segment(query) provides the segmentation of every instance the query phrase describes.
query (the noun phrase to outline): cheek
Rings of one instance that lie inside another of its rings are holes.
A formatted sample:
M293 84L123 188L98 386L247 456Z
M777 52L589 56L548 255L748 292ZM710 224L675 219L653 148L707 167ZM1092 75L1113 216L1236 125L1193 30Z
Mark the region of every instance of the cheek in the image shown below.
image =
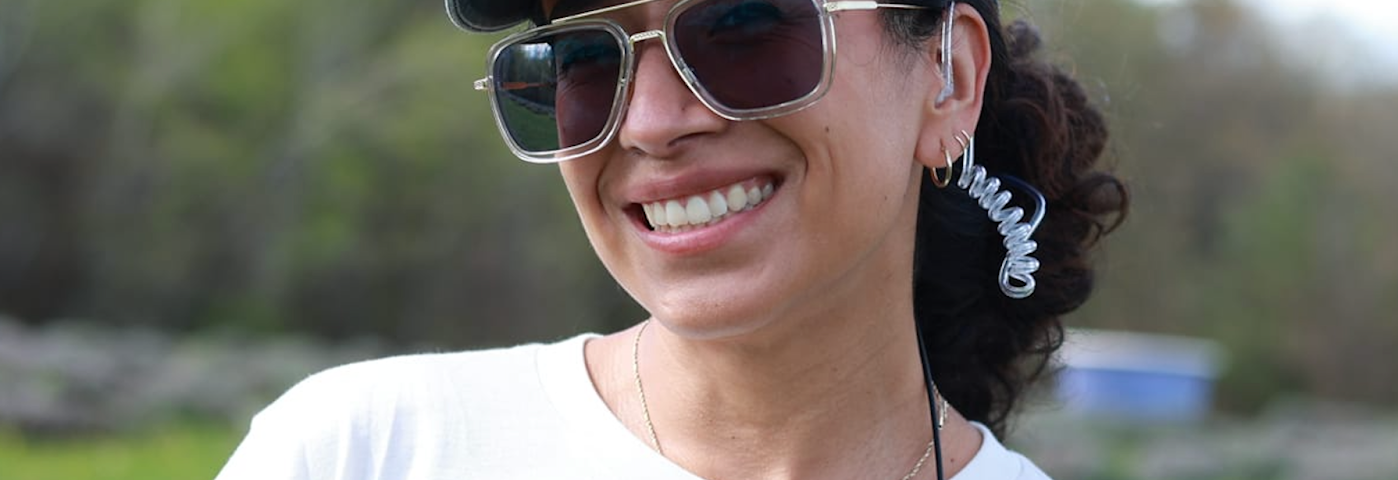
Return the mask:
M614 268L619 264L617 260L624 256L627 235L625 229L618 226L627 219L613 218L615 212L609 212L600 193L607 190L608 159L604 157L605 152L584 158L580 158L559 164L559 169L587 238L600 260L615 274Z
M827 109L828 113L822 116L825 120L816 134L799 140L809 160L807 165L809 179L817 189L833 192L829 199L839 206L852 203L868 208L880 201L896 203L906 187L909 173L916 170L915 149L917 138L917 119L906 104L883 102L864 94L851 98L832 98L830 105L841 105L840 109Z
M637 269L638 263L634 246L628 245L628 235L625 229L617 227L604 205L600 192L607 190L607 175L621 175L625 167L608 170L604 152L588 157L573 160L559 164L559 168L590 245L605 268L625 291L638 301L652 297L644 290L636 290L645 287L645 282L639 281L642 272Z
M575 205L581 210L582 205L588 203L588 198L596 198L596 176L578 166L576 160L558 164L560 174Z
M855 251L870 248L870 243L895 231L901 223L911 223L909 211L915 212L919 166L914 156L919 124L917 109L905 100L889 100L887 95L852 90L849 83L831 92L833 96L814 113L824 120L813 133L797 140L807 157L802 204L810 206L817 220L810 226L825 229L834 229L825 238L842 238L840 249Z
M590 240L595 244L600 240L594 236L601 230L597 226L605 217L605 212L599 192L600 171L598 157L592 157L573 160L559 164L559 170L583 226Z

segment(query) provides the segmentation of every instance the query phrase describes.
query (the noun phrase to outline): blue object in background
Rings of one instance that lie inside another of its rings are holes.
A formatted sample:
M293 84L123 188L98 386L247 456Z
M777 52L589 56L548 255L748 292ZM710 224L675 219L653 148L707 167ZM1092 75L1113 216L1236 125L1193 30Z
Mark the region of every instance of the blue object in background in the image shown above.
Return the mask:
M1067 412L1150 422L1196 421L1205 418L1212 409L1213 385L1223 362L1223 354L1216 344L1206 340L1150 334L1089 330L1070 330L1060 354L1062 366L1057 379L1057 394Z

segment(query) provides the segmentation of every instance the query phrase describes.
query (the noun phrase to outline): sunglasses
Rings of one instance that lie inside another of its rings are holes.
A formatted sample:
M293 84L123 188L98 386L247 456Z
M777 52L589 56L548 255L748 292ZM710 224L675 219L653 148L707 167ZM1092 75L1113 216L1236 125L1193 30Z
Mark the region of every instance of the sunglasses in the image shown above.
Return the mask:
M832 13L890 8L920 10L930 7L867 1L785 0L681 0L668 11L662 29L629 34L618 23L597 16L658 0L639 0L555 20L550 24L512 35L495 44L488 53L488 77L475 82L475 89L488 91L497 123L511 150L523 161L554 164L600 151L616 136L628 105L630 85L635 75L636 43L661 38L671 63L685 84L709 110L728 120L757 120L789 114L811 106L828 91L836 52Z

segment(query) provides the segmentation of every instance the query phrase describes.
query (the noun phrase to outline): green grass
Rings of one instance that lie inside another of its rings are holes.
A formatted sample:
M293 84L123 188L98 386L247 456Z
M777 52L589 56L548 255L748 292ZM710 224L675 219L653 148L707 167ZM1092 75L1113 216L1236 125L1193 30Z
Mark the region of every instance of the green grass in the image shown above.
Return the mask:
M93 480L212 479L227 459L241 438L242 432L231 428L194 424L176 424L125 436L48 439L27 438L14 432L0 431L0 480Z
M514 119L517 139L521 144L529 146L533 149L546 150L557 150L559 141L555 119L548 115L541 114L528 109L520 104L513 101L505 101L501 103L507 118Z

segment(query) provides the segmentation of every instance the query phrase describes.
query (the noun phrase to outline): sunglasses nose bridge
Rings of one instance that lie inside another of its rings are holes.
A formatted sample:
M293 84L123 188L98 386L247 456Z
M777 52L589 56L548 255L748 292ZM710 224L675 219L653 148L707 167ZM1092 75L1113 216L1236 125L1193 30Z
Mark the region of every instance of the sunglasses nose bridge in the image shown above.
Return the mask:
M670 43L669 33L662 29L654 29L636 33L628 36L627 41L631 46L631 51L639 54L638 44L648 40L661 39L663 44L662 48L671 65L679 76L681 81L706 109L721 117L734 121L738 118L724 112L713 104L706 96L704 90L694 72ZM633 62L631 72L622 82L629 84L635 81L635 66ZM629 93L624 102L623 108L628 108L631 100Z
M630 49L634 55L638 55L641 50L636 45L649 40L660 39L664 42L667 36L663 30L659 29L653 29L629 35L626 40L630 45ZM670 48L666 47L667 54Z
M636 33L629 36L627 40L631 45L631 51L639 53L639 49L636 46L641 42L655 39L659 39L665 44L662 48L669 59L671 64L681 76L686 85L693 89L696 81L692 74L680 59L676 58L675 54L669 46L667 33L661 29L655 29ZM629 77L634 77L634 73Z
M635 33L629 36L628 41L634 46L639 43L645 41L658 38L665 38L665 31L658 29Z

